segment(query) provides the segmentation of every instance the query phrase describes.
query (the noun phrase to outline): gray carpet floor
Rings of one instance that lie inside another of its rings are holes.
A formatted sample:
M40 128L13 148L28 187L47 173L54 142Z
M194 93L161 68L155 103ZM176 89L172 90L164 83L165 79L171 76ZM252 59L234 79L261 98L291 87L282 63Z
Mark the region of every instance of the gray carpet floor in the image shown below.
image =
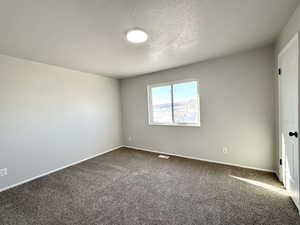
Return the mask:
M103 155L4 192L0 193L0 225L9 225L116 225L120 224L129 225L179 224L228 225L295 225L300 224L300 218L294 205L290 199L285 193L274 174L193 160L176 157L172 157L168 160L158 158L156 154L123 148Z

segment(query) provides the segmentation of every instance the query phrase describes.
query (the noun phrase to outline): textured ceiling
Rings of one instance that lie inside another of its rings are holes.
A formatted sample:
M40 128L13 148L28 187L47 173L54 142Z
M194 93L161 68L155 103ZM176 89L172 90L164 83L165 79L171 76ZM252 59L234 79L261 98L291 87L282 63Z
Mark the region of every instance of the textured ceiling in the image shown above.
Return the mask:
M87 72L121 78L152 72L179 66L265 45L272 43L295 9L300 0L21 0L0 0L0 53ZM126 30L138 27L148 32L149 38L147 43L136 45L127 43L125 39Z

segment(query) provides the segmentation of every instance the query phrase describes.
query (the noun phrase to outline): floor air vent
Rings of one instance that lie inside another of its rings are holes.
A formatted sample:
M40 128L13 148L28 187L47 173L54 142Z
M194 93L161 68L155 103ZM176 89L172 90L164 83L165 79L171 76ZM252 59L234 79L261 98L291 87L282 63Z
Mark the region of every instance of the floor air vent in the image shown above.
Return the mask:
M171 157L167 155L158 155L158 158L165 159L169 159Z

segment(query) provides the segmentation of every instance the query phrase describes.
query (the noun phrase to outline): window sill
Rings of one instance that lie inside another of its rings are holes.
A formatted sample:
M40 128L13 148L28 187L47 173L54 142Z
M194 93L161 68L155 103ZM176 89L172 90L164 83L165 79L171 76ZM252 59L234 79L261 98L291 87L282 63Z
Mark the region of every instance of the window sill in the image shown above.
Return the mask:
M161 123L149 123L150 126L165 126L180 127L200 127L200 123L198 124L172 124L174 123L170 124L166 123L167 124Z

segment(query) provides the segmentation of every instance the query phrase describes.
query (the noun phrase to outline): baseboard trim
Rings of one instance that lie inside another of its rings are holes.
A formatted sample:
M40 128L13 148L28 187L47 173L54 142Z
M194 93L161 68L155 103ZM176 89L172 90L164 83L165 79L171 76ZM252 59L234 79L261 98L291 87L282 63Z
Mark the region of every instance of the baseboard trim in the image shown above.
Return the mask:
M115 147L105 151L89 157L83 159L72 163L62 167L43 173L39 175L25 180L9 186L4 188L0 189L0 193L7 190L18 186L24 184L42 177L46 176L50 174L64 169L70 167L88 160L104 154L118 149L123 147L125 146L121 145L116 147Z
M163 154L167 155L180 157L190 159L202 161L208 162L225 165L232 166L249 169L261 171L275 173L277 172L274 170L265 169L254 167L245 166L240 164L229 163L220 161L206 159L195 157L188 156L171 153L169 153L153 150L145 148L133 146L129 146L125 145L124 147L133 149L137 150L150 152L159 154Z

